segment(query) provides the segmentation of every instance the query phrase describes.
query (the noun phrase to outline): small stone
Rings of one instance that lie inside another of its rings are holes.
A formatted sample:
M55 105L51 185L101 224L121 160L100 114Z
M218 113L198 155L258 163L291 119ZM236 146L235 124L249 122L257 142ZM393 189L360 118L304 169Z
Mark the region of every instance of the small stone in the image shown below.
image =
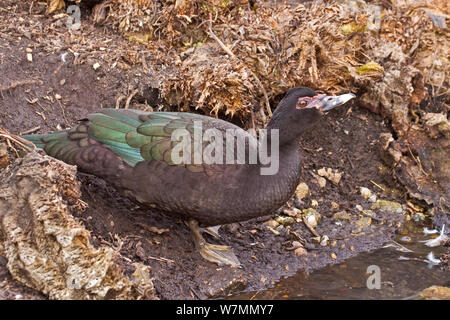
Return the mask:
M363 207L362 206L358 204L358 205L355 206L355 207L358 211L362 211L363 209Z
M331 253L330 256L332 259L336 260L337 259L337 255L335 253Z
M339 204L335 202L331 202L331 206L333 210L338 210L339 208Z
M316 200L311 200L311 206L313 207L317 207L318 205L318 201Z
M32 49L27 47L26 49L26 53L31 53L34 51Z
M319 176L327 178L327 179L336 184L340 184L339 183L342 177L343 173L336 170L334 170L330 168L322 168L318 170L318 174Z
M293 217L287 216L277 216L275 219L275 221L284 226L288 225L292 225L295 221Z
M270 226L266 226L266 228L270 230L270 231L276 235L278 235L281 233Z
M351 216L351 214L346 211L341 211L336 213L332 216L335 218L341 220L350 220Z
M301 214L301 210L300 210L296 208L287 208L283 210L283 212L284 214L289 216L292 217L296 217Z
M67 80L63 79L58 83L62 86L65 84L66 81Z
M412 217L415 222L420 222L425 220L425 218L424 214L420 212L416 212Z
M62 98L62 96L58 94L55 94L55 99L57 100L61 100Z
M32 53L27 53L26 58L27 56L27 61L31 63L32 61L33 63L33 58Z
M323 246L327 246L329 243L329 237L327 235L323 235L321 238L320 245Z
M293 247L296 248L301 248L304 246L298 241L293 241L292 244Z
M318 184L321 187L319 188L324 188L326 185L326 179L322 177L317 177L316 180Z
M399 240L404 243L408 243L412 241L412 238L408 236L404 236L399 239Z
M370 196L368 200L368 201L373 203L376 202L377 198L375 194L374 194Z
M399 213L397 214L403 213L403 209L401 204L396 202L384 200L376 200L376 202L372 204L371 209L374 210L378 209L382 211L394 213Z
M350 246L350 251L354 252L353 251L355 250L354 247L355 246Z
M303 209L302 211L306 220L311 227L316 228L321 218L321 216L319 212L312 208L307 208L309 209Z
M363 213L368 216L372 217L376 217L376 213L374 211L370 210L362 210Z
M301 247L300 247L294 250L295 257L296 256L302 256L307 254L307 250Z
M97 62L93 64L93 69L96 70L100 68L100 64Z
M372 219L369 217L363 216L358 220L354 223L362 229L371 225Z
M295 193L298 198L301 199L305 198L309 193L309 188L307 184L303 182L297 186Z
M323 177L324 176L326 176L327 172L325 168L324 167L318 170L318 174Z
M360 193L366 200L370 198L372 195L373 194L371 190L365 187L361 187L360 189Z
M430 287L425 289L420 293L419 298L419 299L432 300L450 300L450 289L449 287L441 286L432 286Z
M278 227L280 224L276 221L272 219L271 219L267 221L263 224L269 227L274 228Z

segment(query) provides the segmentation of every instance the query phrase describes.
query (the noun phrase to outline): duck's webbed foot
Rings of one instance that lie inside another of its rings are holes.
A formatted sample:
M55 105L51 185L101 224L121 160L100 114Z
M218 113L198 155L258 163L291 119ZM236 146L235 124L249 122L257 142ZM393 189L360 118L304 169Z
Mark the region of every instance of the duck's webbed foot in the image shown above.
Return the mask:
M203 237L200 232L200 229L198 225L198 222L194 220L187 221L187 223L192 233L196 247L199 251L203 258L211 262L217 263L219 265L229 265L235 267L240 266L240 262L235 255L232 248L228 246L218 245L208 243Z

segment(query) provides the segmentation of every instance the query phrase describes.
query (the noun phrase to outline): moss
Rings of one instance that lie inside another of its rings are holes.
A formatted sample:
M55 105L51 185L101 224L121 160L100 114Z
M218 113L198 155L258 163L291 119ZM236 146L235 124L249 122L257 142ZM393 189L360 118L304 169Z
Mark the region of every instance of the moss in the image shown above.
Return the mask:
M382 66L375 62L371 61L357 68L356 71L358 75L379 74L377 73L381 74L384 73L384 69Z

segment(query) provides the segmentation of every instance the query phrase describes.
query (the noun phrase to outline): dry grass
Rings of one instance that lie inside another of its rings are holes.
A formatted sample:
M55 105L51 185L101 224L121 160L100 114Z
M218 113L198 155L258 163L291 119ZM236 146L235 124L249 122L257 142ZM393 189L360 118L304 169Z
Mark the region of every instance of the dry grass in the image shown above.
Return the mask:
M398 93L407 101L406 108L423 100L423 84L431 84L435 95L448 94L449 80L449 28L438 27L448 19L448 2L441 0L428 1L418 0L381 0L368 3L361 1L326 1L318 0L294 6L273 1L260 1L253 5L248 0L230 1L216 0L196 1L176 0L168 1L146 0L107 0L94 7L92 18L96 23L111 26L122 33L130 41L145 45L152 58L170 69L159 82L164 99L186 111L193 107L202 109L205 113L215 115L239 116L245 123L249 124L251 110L260 111L256 113L257 122L263 124L271 114L267 102L295 85L305 85L325 92L357 91L364 96L362 100L374 111L381 93L390 95L375 85L390 78L384 87L389 88L398 80L403 83ZM396 128L400 133L407 124L408 110L394 111L389 103L382 108L387 116L397 123ZM118 67L126 69L128 64L140 64L142 60L136 51L130 50L124 62L113 59ZM51 0L47 12L58 12L62 0ZM419 72L422 80L417 82Z

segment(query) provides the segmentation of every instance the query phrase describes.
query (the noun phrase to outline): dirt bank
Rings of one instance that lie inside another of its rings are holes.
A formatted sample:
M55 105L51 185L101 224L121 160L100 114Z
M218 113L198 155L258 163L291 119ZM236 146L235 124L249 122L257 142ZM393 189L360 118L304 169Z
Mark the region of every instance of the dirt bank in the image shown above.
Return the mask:
M247 289L257 290L272 285L282 277L291 275L300 269L313 270L378 247L391 238L401 222L416 212L407 202L406 190L394 179L389 162L385 162L384 142L380 134L395 134L389 121L354 102L329 114L309 132L300 141L303 156L301 181L307 184L309 192L293 197L284 208L270 216L246 222L224 226L220 229L221 243L232 246L243 267L239 269L220 267L203 260L194 247L189 231L183 223L137 206L121 195L99 178L78 174L82 185L82 200L88 204L87 211L73 214L91 233L91 241L94 246L107 246L120 249L121 255L131 260L150 266L157 297L164 299L202 299L224 295ZM126 40L104 27L89 25L76 34L42 33L42 26L61 25L64 20L45 16L42 8L30 16L30 3L25 1L18 3L8 0L0 4L0 15L2 26L0 34L0 126L14 133L33 132L44 133L71 126L87 114L103 107L126 107L144 109L151 107L166 110L176 109L161 98L152 72L170 72L144 54L146 69L127 60L143 48ZM20 298L47 298L41 294L22 287L12 280L6 269L6 260L0 256L0 297L9 299ZM300 210L314 208L321 216L316 231L321 238L311 232L300 219L300 214L295 208ZM360 187L367 187L376 195L376 199L367 199L360 194ZM102 62L109 57L115 57L120 68L109 68ZM306 251L296 250L294 241L300 242ZM27 60L27 47L32 56L32 62ZM323 169L332 168L332 176ZM279 96L270 101L275 106ZM51 51L46 42L53 42Z

